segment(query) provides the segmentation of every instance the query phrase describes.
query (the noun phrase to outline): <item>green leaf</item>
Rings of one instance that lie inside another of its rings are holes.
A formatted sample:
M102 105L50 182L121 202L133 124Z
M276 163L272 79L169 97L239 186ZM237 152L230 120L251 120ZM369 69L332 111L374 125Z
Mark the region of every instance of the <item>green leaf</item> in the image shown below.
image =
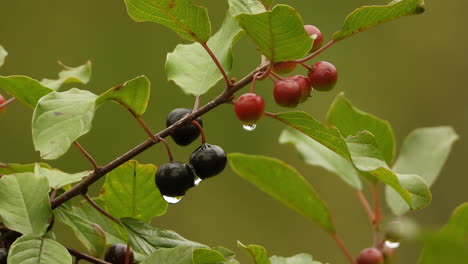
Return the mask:
M52 92L53 90L49 88L44 86L38 81L26 76L12 76L6 77L0 76L0 88L4 89L9 95L16 97L20 101L30 107L35 108L40 98Z
M99 212L93 207L85 200L79 202L78 206L73 206L73 213L101 227L105 234L106 239L106 243L109 245L119 243L126 243L124 237L116 224ZM106 208L104 204L99 198L93 198L93 201L97 204L102 208Z
M85 219L74 213L73 213L71 208L65 206L61 206L54 210L57 220L70 227L78 239L86 248L92 255L97 257L101 256L105 249L106 243L106 237L104 232L102 228L98 225Z
M356 33L364 31L379 24L404 16L419 14L424 11L424 0L396 0L386 5L382 5L364 6L357 9L347 16L342 27L342 29L335 33L333 37L336 41L346 38Z
M340 132L334 127L327 127L323 125L307 113L297 111L299 112L290 112L280 113L275 116L275 118L287 125L305 134L349 161L351 161L350 154L346 143L340 134Z
M87 84L91 78L92 70L92 66L90 60L88 62L82 65L75 67L71 67L67 66L60 62L58 63L65 69L58 73L59 76L58 79L45 79L41 80L41 84L54 90L58 90L61 86L65 84L74 83Z
M130 17L137 22L142 22L146 21L158 23L168 27L173 30L183 38L196 42L205 42L211 37L211 26L206 8L195 5L191 0L125 0L127 11Z
M220 80L223 78L218 68L206 51L199 43L184 45L178 45L173 52L167 55L166 66L166 71L168 79L174 81L185 93L195 95L195 96L204 94ZM228 13L219 31L209 40L207 44L216 56L226 73L229 73L232 68L233 60L232 53L232 49L242 32L237 23Z
M468 203L464 203L457 208L453 213L448 223L435 235L427 237L425 242L419 264L438 264L442 263L459 264L465 264L468 260Z
M313 41L308 35L305 30L301 18L296 10L289 6L283 5L277 5L270 11L257 14L239 14L236 17L240 25L252 39L259 48L260 52L273 62L286 61L299 59L305 56L311 48Z
M150 82L148 78L144 75L135 78L126 82L125 84L111 88L106 92L97 98L96 105L100 105L107 101L114 101L122 105L133 112L134 114L139 116L143 115L146 110L148 103L150 95Z
M270 257L270 260L272 264L321 264L321 262L315 261L314 261L312 256L308 254L302 253L289 257L284 257L274 256Z
M188 246L198 248L207 248L207 247L199 243L188 240L173 231L158 229L136 219L127 218L121 220L124 226L128 236L130 245L134 251L147 256L151 255L157 248L173 248L179 246Z
M238 15L241 14L255 14L267 11L260 1L256 0L228 0L230 8L229 9L230 12L233 17Z
M306 163L315 166L319 166L339 176L344 181L352 187L358 190L362 190L362 185L357 171L351 162L345 159L318 142L304 134L291 128L285 128L281 134L279 141L280 143L284 144L288 143L293 145Z
M14 230L23 234L27 234L44 235L49 224L49 220L52 216L52 212L48 194L49 188L47 178L43 176L38 176L31 173L20 173L6 176L0 177L0 215L4 225L10 229Z
M419 175L401 174L396 174L388 168L378 147L373 135L367 131L363 131L352 137L348 137L346 141L350 150L353 162L356 168L363 172L367 173L379 180L387 184L397 192L413 210L423 208L430 204L432 197L430 192L424 180Z
M198 249L193 249L192 256L193 264L212 264L217 263L221 264L222 263L226 263L226 259L222 254L217 251L209 249L201 248L196 248Z
M42 158L51 160L56 159L65 154L73 142L81 136L89 132L95 111L95 105L96 95L87 91L74 88L64 92L53 92L41 98L37 106L34 111L32 123L32 133L33 141L36 151L40 152Z
M110 214L117 218L133 218L148 222L155 216L163 215L167 209L167 202L164 201L154 182L154 179L157 169L154 165L140 165L137 161L131 160L120 166L116 169L107 174L105 183L102 188L100 193L100 197L105 204L107 209Z
M254 185L261 190L289 207L305 217L312 222L317 223L328 232L333 234L335 229L328 210L325 204L318 196L313 188L301 174L294 168L279 160L262 156L256 156L237 153L232 153L228 155L229 163L234 172Z
M174 248L167 248L159 249L155 251L144 261L140 264L153 264L157 263L172 264L192 264L192 254L193 248L189 246L179 246Z
M4 49L4 47L0 45L0 67L3 66L4 62L5 62L5 58L8 56L8 52Z
M238 241L237 244L240 248L244 249L252 258L255 264L269 264L271 263L268 257L267 251L264 247L256 245L249 245L247 246Z
M89 176L91 172L90 171L86 171L73 174L69 174L56 169L50 169L41 167L37 162L34 171L34 173L39 176L44 176L48 178L50 188L55 189L59 189L67 185L81 181L85 177Z
M433 184L443 167L451 150L453 143L458 140L458 136L452 127L434 127L432 128L423 128L417 129L410 133L403 143L400 154L393 167L393 171L400 173L414 173L420 175L425 181L429 187ZM387 189L386 197L388 205L392 210L394 214L400 215L406 213L409 208L400 197L399 197L391 190Z
M341 93L336 97L329 110L327 118L329 123L338 128L342 136L346 138L346 137L355 135L359 132L365 130L371 132L375 137L377 141L377 144L384 157L387 164L391 164L395 154L395 139L392 128L389 122L368 113L364 112L353 106L349 100Z
M8 255L8 264L72 264L72 258L65 247L53 240L30 235L24 236L16 240L13 244Z
M48 164L44 163L26 164L27 165L17 164L12 163L6 164L0 163L0 175L7 175L11 174L29 172L34 173L35 169L36 164L37 165L41 167L51 169L51 168Z

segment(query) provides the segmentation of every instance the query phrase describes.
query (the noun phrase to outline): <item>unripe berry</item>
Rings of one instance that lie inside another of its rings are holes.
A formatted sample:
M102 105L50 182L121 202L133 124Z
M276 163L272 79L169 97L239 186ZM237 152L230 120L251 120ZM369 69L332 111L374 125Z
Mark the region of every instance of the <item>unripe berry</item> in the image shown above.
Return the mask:
M314 41L313 45L311 49L311 52L318 50L323 44L323 36L320 30L316 27L312 25L305 25L304 28L310 37L314 39Z
M170 197L177 197L185 195L187 190L194 186L194 182L195 176L191 168L187 165L183 163L179 162L172 161L163 165L159 167L156 173L155 182L162 195Z
M287 74L291 72L295 69L297 65L295 62L290 61L287 61L283 62L278 62L273 64L273 66L272 70L276 73L282 75L283 75Z
M118 243L111 246L107 249L105 253L104 260L113 264L125 264L125 258L127 249L127 245ZM128 263L133 264L134 262L134 255L131 249L130 250L129 260Z
M288 79L284 79L279 81L275 83L273 91L274 98L276 103L281 106L286 107L293 108L298 105L302 98L302 92L301 88L297 82L293 80Z
M308 99L312 90L312 86L310 81L307 77L299 75L293 75L295 76L288 77L287 80L291 80L296 82L299 86L301 89L301 96L300 103L302 103Z
M183 126L179 127L172 132L171 136L175 143L181 146L185 146L188 145L198 138L200 134L199 128L193 123L188 123ZM166 127L168 127L192 112L192 110L185 108L177 108L170 112L166 120ZM200 117L195 119L202 127L203 123Z
M363 250L362 250L356 260L357 264L379 264L383 263L384 258L382 252L376 248L367 248Z
M234 108L237 118L241 121L246 125L252 125L256 123L263 116L265 108L265 103L261 96L254 93L247 93L240 96L236 101L234 105Z
M227 158L225 153L223 149L217 145L203 144L198 148L191 154L190 161L190 165L192 166L195 173L199 178L204 179L215 176L223 171L225 167L227 162Z
M309 72L308 77L312 85L315 90L324 91L328 91L332 89L335 85L338 79L338 73L335 67L331 63L323 61L321 61L314 64L311 71Z

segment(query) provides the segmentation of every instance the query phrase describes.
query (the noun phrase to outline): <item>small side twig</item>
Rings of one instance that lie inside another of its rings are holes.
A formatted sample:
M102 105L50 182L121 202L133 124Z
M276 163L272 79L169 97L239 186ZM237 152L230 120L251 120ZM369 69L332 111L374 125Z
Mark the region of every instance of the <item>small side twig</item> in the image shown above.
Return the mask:
M362 192L363 191L357 191L356 193L358 198L360 202L363 206L367 214L372 225L375 225L376 219L374 212L371 207L367 199Z
M161 137L158 137L158 140L164 144L166 148L168 155L169 159L171 162L175 160L174 159L172 153L172 152L169 145L166 140Z
M205 134L203 129L202 127L197 121L193 120L192 119L192 123L196 125L198 128L200 132L201 136L202 144L205 144L206 142Z
M116 223L120 225L120 221L111 215L105 210L98 205L98 204L94 202L90 196L86 193L82 193L82 195L90 205L98 211L103 215L111 220Z
M352 255L347 248L343 242L337 234L333 234L332 236L336 243L344 254L348 260L350 264L355 264L355 261Z
M154 135L142 118L138 115L133 112L132 110L128 109L129 111L132 115L137 121L142 128L143 128L146 133L154 143L158 142L158 140Z
M13 98L10 98L1 104L0 105L0 109L5 107L14 102L15 100L16 102L16 97L11 97Z
M81 260L85 260L92 263L97 264L113 264L108 262L91 256L78 251L70 248L67 248L68 252L75 257L78 261Z
M297 60L293 62L300 63L306 62L314 58L330 47L336 43L338 42L334 40L332 40L323 46L318 50L308 56L298 60Z
M92 165L93 169L96 170L98 169L98 166L96 162L92 157L78 142L79 141L74 141L73 143L75 146L85 157Z

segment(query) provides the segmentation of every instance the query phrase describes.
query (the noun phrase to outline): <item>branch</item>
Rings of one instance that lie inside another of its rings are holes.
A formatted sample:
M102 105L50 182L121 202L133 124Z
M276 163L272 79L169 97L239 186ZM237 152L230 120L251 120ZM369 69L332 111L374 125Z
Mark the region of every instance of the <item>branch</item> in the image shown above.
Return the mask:
M109 172L113 170L156 144L150 139L148 139L126 153L117 158L113 161L102 167L98 167L91 175L80 182L67 191L51 201L52 208L55 208L74 197L81 194L83 191ZM263 72L267 69L268 65L263 65L252 72L230 87L229 86L217 97L202 107L181 119L169 127L155 134L156 139L159 137L164 138L168 136L176 129L192 121L220 105L230 101L231 96L237 91L241 89L250 83L258 72Z
M76 257L74 258L85 260L92 263L99 264L113 264L106 261L100 260L102 259L95 258L86 254L80 252L76 250L69 248L67 248L68 252L72 255Z

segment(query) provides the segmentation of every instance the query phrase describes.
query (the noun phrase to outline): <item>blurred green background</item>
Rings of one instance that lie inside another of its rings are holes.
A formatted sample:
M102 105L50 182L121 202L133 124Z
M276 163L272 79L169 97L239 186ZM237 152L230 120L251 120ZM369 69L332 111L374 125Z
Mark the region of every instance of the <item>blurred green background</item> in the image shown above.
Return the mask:
M468 180L464 167L468 153L467 90L468 76L466 72L468 30L464 26L468 21L465 12L468 2L463 0L437 1L428 0L425 14L399 19L340 42L317 59L333 62L340 71L340 80L335 90L329 93L317 93L299 108L323 121L329 105L337 93L344 91L355 105L390 121L394 128L399 144L410 131L419 127L446 125L454 126L461 137L433 189L433 202L430 207L410 215L428 227L436 227L443 224L457 205L468 200L467 188ZM20 0L10 1L2 0L0 4L0 43L9 53L6 64L0 71L1 75L24 74L38 79L55 77L60 69L57 59L71 66L80 65L90 59L93 63L93 79L86 88L98 94L143 73L152 81L151 101L144 119L154 131L162 129L167 113L175 107L193 107L193 98L183 94L179 88L166 80L164 68L166 54L185 41L168 29L157 24L133 22L127 15L123 1L99 0L66 1L62 0L38 1ZM265 246L271 254L287 256L306 251L322 262L345 263L345 259L327 234L298 215L265 195L226 169L222 175L205 182L189 193L181 203L169 207L167 214L153 221L159 227L175 230L187 238L210 245L221 245L236 250L242 263L248 263L248 259L236 246L237 239L247 244L255 243ZM267 155L285 160L302 172L327 202L335 218L339 233L354 254L363 248L371 245L372 237L366 216L352 191L335 176L321 169L305 165L291 146L277 144L282 125L268 119L262 120L255 131L250 133L243 130L229 104L203 116L208 142L223 146L226 152L240 152ZM114 104L108 104L98 110L92 132L79 140L101 165L109 162L145 139L144 132L124 109ZM30 126L32 111L19 103L14 103L0 119L0 162L30 163L40 160L32 145ZM304 22L318 26L328 40L339 27L345 16L356 7L366 4L384 4L388 2L375 0L333 1L317 0L313 1L284 1L296 7L302 15ZM242 77L260 62L253 43L244 36L235 49L235 68L231 76ZM49 163L69 173L89 169L89 164L73 147L65 156ZM208 8L214 31L218 28L227 9L226 0L200 0L194 1ZM142 163L162 164L167 160L165 151L159 144L136 158ZM404 242L397 254L397 263L415 263L419 252L419 246ZM269 112L284 110L273 104L270 81L259 83L257 91L264 96ZM179 147L171 142L177 160L186 161L198 142L186 148ZM67 244L79 247L69 233L60 233L59 238ZM201 99L205 103L224 88L219 85ZM95 195L99 186L93 189Z

